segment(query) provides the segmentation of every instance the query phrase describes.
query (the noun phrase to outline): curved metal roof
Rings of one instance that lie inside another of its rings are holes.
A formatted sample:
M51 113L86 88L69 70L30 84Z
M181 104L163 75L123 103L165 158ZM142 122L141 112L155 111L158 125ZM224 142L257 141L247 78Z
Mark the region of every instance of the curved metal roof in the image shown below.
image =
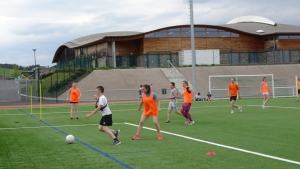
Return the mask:
M74 48L82 46L90 43L104 39L106 37L124 37L137 35L141 34L141 32L127 31L120 31L118 32L110 32L94 34L90 35L75 39L71 41L64 44L62 45L65 46L66 46L70 48Z
M274 22L262 17L258 17L240 17L233 20L224 25L204 25L196 24L195 27L201 27L214 28L221 29L238 33L243 33L250 34L258 36L271 35L275 35L284 34L282 35L291 34L300 34L300 26L289 25L283 24L277 24ZM59 55L64 49L66 47L71 48L75 48L80 47L94 43L102 40L109 37L126 37L139 35L143 35L149 33L173 28L184 27L188 27L191 25L175 25L177 26L172 26L158 29L146 32L123 31L117 32L111 32L101 33L90 35L83 37L67 42L62 45L57 49L53 59L52 63L58 62ZM261 29L263 31L257 31Z
M232 24L243 23L252 22L257 23L261 23L271 25L276 25L276 23L275 22L263 17L257 16L250 15L246 16L243 16L235 18L228 22L227 24Z

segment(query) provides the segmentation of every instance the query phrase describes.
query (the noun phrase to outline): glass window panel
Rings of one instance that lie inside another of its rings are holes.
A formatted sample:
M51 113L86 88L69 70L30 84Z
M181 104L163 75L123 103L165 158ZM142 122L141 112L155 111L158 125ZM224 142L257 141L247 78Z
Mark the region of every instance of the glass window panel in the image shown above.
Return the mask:
M218 37L218 35L219 37L218 32L211 32L207 31L206 33L206 37Z
M239 53L231 53L231 60L232 64L239 64L240 62L240 60Z
M181 31L184 32L190 32L190 28L181 28Z
M195 32L195 37L206 37L206 36L205 32Z
M191 32L189 31L182 31L182 37L191 37Z
M169 29L169 37L181 37L180 32L179 30L179 32L175 31L170 31Z
M146 38L153 38L154 37L154 33L148 33L150 34L146 34L145 37Z
M205 28L199 28L195 27L194 30L195 32L199 31L197 32L205 32Z
M249 63L257 63L257 53L249 53Z
M289 39L289 36L279 36L278 39Z
M239 37L239 34L233 33L231 33L231 37Z
M292 39L300 39L300 35L293 35L288 38Z
M216 31L214 32L218 31L218 29L210 28L206 28L206 31L209 32Z
M168 35L167 30L163 30L163 31L156 32L155 35L157 36L154 36L159 38L162 37L168 37Z
M220 37L230 37L230 32L228 32L220 31L219 34Z

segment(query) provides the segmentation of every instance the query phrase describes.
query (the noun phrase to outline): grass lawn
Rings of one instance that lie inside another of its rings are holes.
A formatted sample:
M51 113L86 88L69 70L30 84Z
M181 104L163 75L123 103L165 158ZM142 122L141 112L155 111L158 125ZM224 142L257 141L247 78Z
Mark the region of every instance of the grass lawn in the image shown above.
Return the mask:
M140 140L132 141L131 137L135 134L137 127L129 124L138 124L142 112L137 112L138 103L109 104L113 114L114 124L111 129L121 129L119 137L123 144L116 146L112 145L112 140L104 133L100 133L97 129L102 114L98 113L90 119L84 119L85 114L90 112L94 109L94 105L79 105L79 121L69 119L69 107L44 107L42 117L44 122L39 122L39 108L33 108L33 118L29 114L31 110L27 108L17 109L0 109L0 168L15 169L88 169L101 168L172 169L192 168L211 169L292 169L300 168L300 131L300 112L300 103L296 103L294 98L271 99L268 109L261 109L262 99L248 99L238 100L237 104L243 106L243 112L239 113L236 109L235 114L230 113L229 100L224 100L208 102L194 102L190 112L196 123L192 126L184 125L184 118L173 113L169 124L165 123L168 102L162 102L162 111L159 116L159 120L163 136L163 141L157 140L157 133L152 130L154 126L150 118L142 131ZM299 164L282 161L240 151L233 150L231 147L294 161ZM72 144L66 144L65 139L66 134L73 134L77 140ZM208 151L214 151L216 156L207 156ZM231 146L226 148L212 144L217 143L223 146ZM202 141L209 141L208 145Z

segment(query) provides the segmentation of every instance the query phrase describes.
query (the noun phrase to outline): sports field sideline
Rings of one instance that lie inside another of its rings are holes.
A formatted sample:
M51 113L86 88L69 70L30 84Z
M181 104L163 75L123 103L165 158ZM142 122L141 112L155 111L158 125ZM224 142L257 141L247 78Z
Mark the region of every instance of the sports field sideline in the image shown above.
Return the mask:
M216 169L269 168L300 168L300 156L299 151L300 129L300 104L296 103L294 98L282 98L270 100L267 110L261 108L262 99L246 99L238 100L237 104L243 106L243 112L231 114L229 100L223 100L208 102L194 102L191 109L191 114L196 123L192 126L184 125L184 119L173 112L170 125L165 123L166 117L167 102L162 102L162 111L159 116L163 137L162 141L157 140L157 135L151 120L147 121L141 135L141 139L133 141L131 137L135 134L141 113L137 111L138 103L113 103L109 105L113 113L114 123L112 128L121 130L119 138L123 144L114 147L110 138L97 130L101 114L97 114L88 120L84 118L85 114L89 113L94 109L94 105L79 105L79 121L69 119L69 106L57 106L43 107L42 123L39 119L39 108L35 107L30 117L30 108L12 108L0 110L0 168L37 168L63 169L70 168L137 168L144 169L161 168L165 169L172 168L212 168ZM66 144L65 137L68 133L76 136L75 144ZM208 151L214 151L216 156L207 156Z

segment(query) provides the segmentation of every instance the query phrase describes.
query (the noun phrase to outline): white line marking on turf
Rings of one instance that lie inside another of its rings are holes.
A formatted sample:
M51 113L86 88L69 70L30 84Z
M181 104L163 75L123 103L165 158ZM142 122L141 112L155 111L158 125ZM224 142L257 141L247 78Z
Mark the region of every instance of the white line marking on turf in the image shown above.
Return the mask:
M8 128L0 128L0 130L9 130L24 129L32 129L47 128L55 127L57 128L70 127L74 127L89 126L97 126L100 124L83 124L81 125L68 125L52 126L40 126L24 127ZM112 123L116 125L121 124L125 124L123 123Z
M267 108L274 108L287 109L300 109L299 107L289 107L275 106L267 106ZM254 107L261 107L261 105L247 105L245 106Z
M194 138L182 135L169 132L163 131L159 131L162 133L179 137L191 140L208 144L220 147L225 148L242 152L255 155L264 157L281 161L289 163L291 163L295 164L300 165L300 162L286 159L278 157L265 154L260 153L247 150L239 148L228 146L212 142L207 141ZM138 127L138 125L125 122L124 124L126 124L132 126ZM152 128L146 127L142 127L145 129L155 131L157 130Z

